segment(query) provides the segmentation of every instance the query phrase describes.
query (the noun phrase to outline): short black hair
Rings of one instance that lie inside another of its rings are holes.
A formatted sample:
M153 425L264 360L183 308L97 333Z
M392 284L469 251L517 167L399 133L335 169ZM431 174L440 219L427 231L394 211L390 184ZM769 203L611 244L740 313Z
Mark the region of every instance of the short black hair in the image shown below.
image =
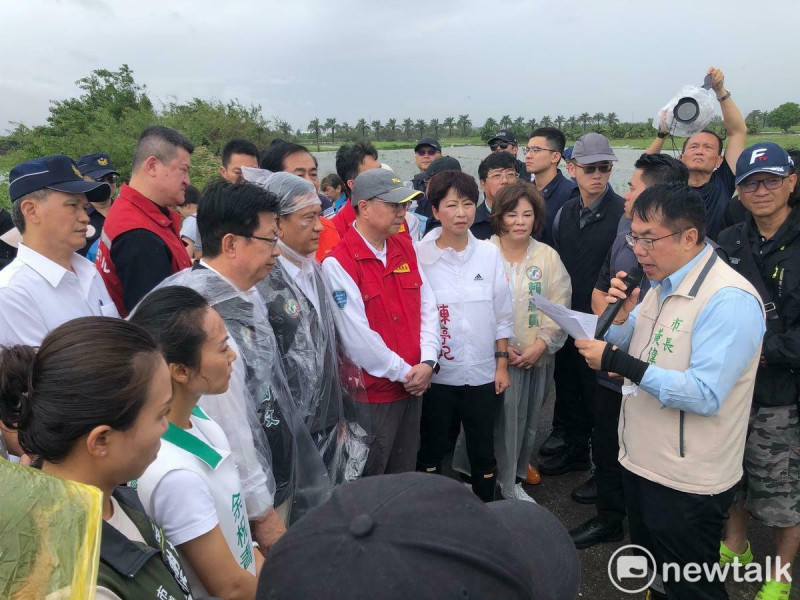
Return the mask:
M460 197L470 200L477 205L479 198L479 191L478 186L473 177L463 172L454 170L446 170L432 176L428 182L426 195L432 206L438 210L441 201L451 189Z
M182 147L191 155L194 150L194 145L183 133L168 127L157 125L144 129L138 139L132 158L132 171L135 172L140 165L150 156L155 156L162 163L167 163L173 160L177 153L177 148Z
M666 154L661 153L649 154L644 153L637 160L634 165L634 169L642 169L642 178L648 187L664 183L675 182L688 183L689 175L688 168L680 161Z
M327 187L337 188L338 187L345 191L346 186L342 179L336 174L328 174L321 180L320 185L321 191Z
M290 155L302 152L311 154L305 146L290 142L283 141L279 143L271 145L265 152L261 159L260 168L275 172L280 172L284 170L284 160Z
M646 189L638 196L633 205L632 211L634 216L645 222L656 220L660 221L670 231L677 232L691 228L695 228L698 232L698 245L704 243L706 228L706 210L701 194L686 183L677 182L659 184Z
M718 154L721 156L723 152L723 139L715 132L708 129L704 129L699 132L692 135L684 140L681 153L685 152L686 145L691 138L701 133L704 133L712 135L717 139L718 143Z
M337 173L344 183L347 189L347 181L355 179L358 174L361 163L369 156L376 160L378 159L378 151L372 143L366 140L362 140L351 144L346 144L341 146L336 153L336 169Z
M208 258L216 258L221 252L221 241L225 235L232 234L247 237L252 236L259 225L259 214L264 213L278 214L278 199L274 194L256 185L246 182L232 184L225 181L219 181L211 184L205 189L197 212L197 223L204 255Z
M200 191L195 187L191 185L188 185L185 190L185 195L183 204L181 206L191 205L194 204L194 205L198 204L201 196Z
M258 161L259 156L259 152L255 144L245 139L237 138L231 140L223 147L221 159L223 167L227 168L228 165L233 154L242 154L255 157Z
M563 154L566 144L566 139L564 133L559 129L552 127L541 127L532 131L528 139L535 137L542 137L547 138L548 148Z
M486 180L489 170L498 168L505 169L512 169L516 171L516 158L512 155L506 152L493 152L481 161L478 169L479 179L482 181Z

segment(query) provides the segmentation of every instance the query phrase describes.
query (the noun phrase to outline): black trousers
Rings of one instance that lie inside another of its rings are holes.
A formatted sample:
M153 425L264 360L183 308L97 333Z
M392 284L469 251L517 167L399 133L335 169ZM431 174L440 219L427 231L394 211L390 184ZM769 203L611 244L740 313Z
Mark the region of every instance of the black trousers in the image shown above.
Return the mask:
M422 399L418 397L410 397L387 403L368 403L371 422L370 448L363 476L367 476L394 473L411 472L415 470L417 452L419 448L420 422Z
M554 415L554 426L559 425L565 429L565 441L570 451L579 453L588 452L590 438L593 426L592 401L597 385L595 372L588 367L585 360L574 346L574 339L569 336L564 346L556 354L554 372L556 403Z
M700 495L678 491L650 481L623 469L623 480L625 499L629 521L631 543L644 547L652 553L657 563L657 571L662 572L662 563L677 563L681 568L688 563L707 564L709 569L719 560L719 546L724 524L735 493L735 487L715 495ZM723 582L701 580L697 582L675 581L674 573L670 572L670 577L664 584L667 597L671 600L696 600L729 599Z
M619 463L618 422L622 398L621 393L598 384L593 398L594 426L592 437L592 457L595 467L595 479L597 486L597 513L599 518L607 523L620 523L626 515L622 476L622 468Z
M495 393L494 382L478 386L454 386L433 383L425 394L422 408L420 448L417 461L417 468L421 470L436 468L440 472L442 460L450 448L450 434L454 416L463 425L466 449L473 477L493 473L496 469L496 462L494 454L494 422L499 397Z

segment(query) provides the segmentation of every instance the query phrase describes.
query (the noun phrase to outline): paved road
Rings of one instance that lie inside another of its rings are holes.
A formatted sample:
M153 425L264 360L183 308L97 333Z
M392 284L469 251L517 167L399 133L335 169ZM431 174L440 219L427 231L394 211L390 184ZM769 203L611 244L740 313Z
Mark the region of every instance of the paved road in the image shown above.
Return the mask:
M588 473L569 473L558 477L542 477L542 483L536 486L525 485L525 489L542 505L555 514L568 530L579 525L595 514L594 506L581 505L571 500L569 492L588 478ZM578 551L582 566L582 581L580 597L593 600L630 600L634 598L644 598L644 593L633 595L621 592L612 585L607 573L609 559L616 549L629 543L626 530L626 538L621 542L602 544L589 549ZM756 560L763 563L766 553L773 549L771 530L752 520L749 529L750 540ZM728 583L727 587L731 600L753 600L761 585L754 583ZM553 404L551 399L546 402L542 412L542 423L539 429L537 447L549 435ZM800 584L796 584L793 588L790 598L800 600ZM538 457L534 456L534 464L538 464ZM446 464L450 462L448 457Z

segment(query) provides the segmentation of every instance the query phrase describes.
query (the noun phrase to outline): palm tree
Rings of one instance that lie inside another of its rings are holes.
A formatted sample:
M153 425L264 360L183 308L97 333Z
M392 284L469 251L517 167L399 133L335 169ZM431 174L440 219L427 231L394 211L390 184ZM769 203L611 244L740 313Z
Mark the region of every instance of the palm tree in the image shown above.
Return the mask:
M503 115L499 122L500 127L503 128L510 128L512 124L512 120L510 116L511 115Z
M417 119L415 123L415 126L419 132L419 137L421 138L424 134L424 132L427 126L427 124L424 119Z
M619 123L619 119L615 112L611 112L605 115L605 121L609 128L613 127Z
M316 143L319 150L319 138L322 127L318 118L314 118L308 125L308 130L314 134L316 139Z
M566 120L564 116L562 115L557 115L556 119L555 117L555 122L558 129L562 129L563 125Z
M551 127L552 125L552 120L549 115L546 115L542 117L541 122L541 126L544 127Z
M397 119L391 118L386 121L385 130L389 131L391 136L390 138L392 141L396 139L397 127Z
M573 115L574 116L570 116L567 120L568 125L573 129L576 127L577 117Z
M605 120L605 114L601 112L599 113L593 114L592 119L598 127L602 125L602 124Z
M283 138L288 138L291 134L292 130L292 126L286 121L276 117L274 120L276 129L281 132Z
M402 127L408 141L411 139L411 133L413 132L414 122L411 118L406 118L402 123Z
M346 138L347 137L351 129L351 127L348 122L344 121L340 126L340 130L343 134Z
M468 114L462 114L464 115L459 115L458 120L458 125L462 128L463 136L467 138L467 131L468 127L471 127L472 123L470 119Z
M485 122L482 128L480 133L483 138L488 139L492 137L498 128L498 123L490 116Z
M529 128L531 132L535 130L537 128L538 124L538 123L535 118L532 118L528 120L526 124L528 128Z
M379 120L375 120L371 122L371 124L372 128L375 133L375 139L378 140L380 139L380 134L382 126L381 121Z
M452 137L453 128L456 126L456 121L454 117L446 117L443 122L443 126L448 128L448 137Z
M439 135L439 132L440 124L438 119L431 119L429 123L429 127L434 133L434 137L438 139Z
M591 116L588 113L584 112L578 118L578 119L582 124L583 128L583 132L585 133L587 124L591 120Z
M335 118L328 118L325 123L324 126L325 129L331 132L331 144L335 143L335 132L338 126Z
M367 136L367 132L370 128L365 119L362 118L358 120L356 126L355 124L355 128L361 132L361 138L366 140Z

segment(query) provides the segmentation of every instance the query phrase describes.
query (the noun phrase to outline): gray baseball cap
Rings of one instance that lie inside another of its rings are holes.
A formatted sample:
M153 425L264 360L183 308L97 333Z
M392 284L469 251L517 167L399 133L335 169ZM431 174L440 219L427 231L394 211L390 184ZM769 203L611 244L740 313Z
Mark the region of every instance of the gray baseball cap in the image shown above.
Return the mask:
M351 197L351 201L354 206L361 200L368 200L376 198L389 203L405 203L422 194L420 191L405 188L402 181L394 172L381 168L366 171L357 176L354 182Z
M584 135L575 142L570 158L584 164L588 164L605 161L616 161L618 160L611 147L608 139L603 135L592 132Z

